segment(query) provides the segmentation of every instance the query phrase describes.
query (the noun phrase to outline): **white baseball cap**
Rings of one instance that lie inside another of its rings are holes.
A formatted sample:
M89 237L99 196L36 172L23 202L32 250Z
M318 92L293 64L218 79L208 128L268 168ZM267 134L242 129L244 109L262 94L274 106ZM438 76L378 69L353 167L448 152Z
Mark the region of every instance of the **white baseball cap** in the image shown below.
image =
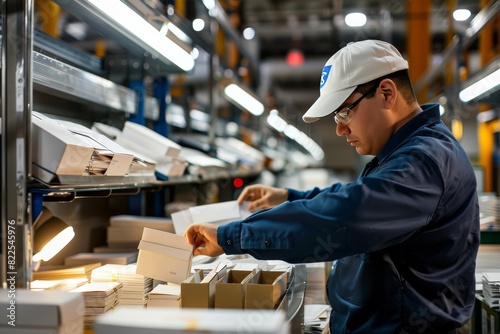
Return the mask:
M320 96L303 116L303 120L307 123L315 122L320 118L328 115L335 111L353 92L357 86L371 81L397 71L408 69L408 63L394 46L386 42L377 40L365 40L357 42L352 42L347 45L334 54L327 62L323 68L320 81Z

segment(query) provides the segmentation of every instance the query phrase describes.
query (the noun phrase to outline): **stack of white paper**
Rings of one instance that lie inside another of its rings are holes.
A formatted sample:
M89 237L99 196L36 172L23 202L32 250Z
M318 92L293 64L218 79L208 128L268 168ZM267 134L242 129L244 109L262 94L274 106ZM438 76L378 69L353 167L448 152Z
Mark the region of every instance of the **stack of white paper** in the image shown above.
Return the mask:
M137 247L142 237L144 227L146 227L162 231L174 233L174 227L171 219L167 218L124 215L111 216L109 224L107 228L107 244L110 249L124 249L137 250Z
M118 282L122 284L120 303L120 305L133 305L141 307L145 307L146 306L148 294L151 290L153 285L153 281L152 279L136 273L136 263L133 264L125 265L107 264L92 271L91 278L91 283L106 282Z
M148 295L147 307L170 307L179 308L181 295L180 285L176 285L158 284Z
M188 170L189 174L193 175L197 175L201 177L206 177L216 175L221 172L226 171L229 166L226 162L210 156L198 150L186 147L182 147L181 151L180 156L184 159L189 163Z
M33 111L34 136L47 147L55 150L51 154L58 157L60 150L65 152L61 158L70 153L66 161L72 165L55 171L60 180L73 180L63 174L79 176L103 176L114 177L114 181L132 177L139 177L133 180L148 181L155 180L154 169L154 163L137 156L134 152L123 147L107 137L80 124L68 121L53 119ZM37 161L35 170L39 171L37 165L44 166L49 163L55 164L55 161L48 160L42 156ZM87 152L90 147L90 156L76 158L73 158L83 152ZM45 181L46 176L40 173L41 179ZM61 143L66 145L53 149ZM38 152L38 147L34 147L34 151ZM75 153L77 148L81 151ZM78 145L74 147L69 145Z
M251 214L247 209L248 203L243 203L242 205L238 205L237 201L228 201L213 204L209 204L191 207L186 210L179 211L171 214L172 219L176 234L182 235L188 226L195 222L198 223L204 223L223 224L229 222L243 219Z
M138 251L133 252L119 253L80 253L66 257L65 260L65 266L77 266L89 264L98 262L102 264L128 264L137 262L137 257Z
M485 301L491 308L500 308L500 273L496 272L485 272L482 277L483 289L483 293Z
M33 291L54 290L62 290L66 283L66 281L64 280L35 280L30 283L30 289Z
M33 272L33 280L58 280L65 279L67 283L71 279L81 280L85 280L85 283L89 282L92 270L97 268L101 266L101 262L95 262L89 264L74 266L64 266L60 265L48 266L41 266L38 270ZM73 284L76 282L72 282Z
M88 283L70 291L72 293L79 293L83 294L85 306L84 323L85 328L89 329L93 328L93 323L97 316L101 315L118 306L120 302L120 297L122 288L122 284L118 282L101 282L97 283Z
M265 156L262 152L238 139L229 137L223 138L218 137L215 141L217 146L217 156L221 159L230 163L237 164L251 170L260 171L264 166Z
M181 146L169 139L143 125L127 121L121 133L116 140L118 144L132 151L136 152L150 160L155 162L155 169L158 173L167 177L175 177L183 174L187 166L185 160L179 157Z
M0 307L5 314L0 318L0 333L39 334L46 333L60 334L67 333L83 333L84 328L84 315L82 311L84 307L84 300L81 294L76 294L60 291L31 291L24 289L15 289L15 292L7 293L7 289L0 293Z

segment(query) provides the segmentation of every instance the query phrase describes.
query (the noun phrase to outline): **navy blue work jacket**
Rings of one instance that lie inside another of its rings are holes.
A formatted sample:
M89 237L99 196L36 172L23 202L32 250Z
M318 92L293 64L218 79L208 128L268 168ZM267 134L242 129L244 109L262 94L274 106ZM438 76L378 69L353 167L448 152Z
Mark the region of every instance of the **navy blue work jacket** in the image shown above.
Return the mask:
M463 325L470 318L474 302L475 286L475 263L479 242L479 214L475 175L467 154L440 119L438 105L422 105L423 111L398 130L356 180L348 185L336 184L324 189L315 188L305 192L289 189L288 201L274 208L258 212L243 220L218 227L218 242L226 254L249 254L259 259L278 259L294 263L334 261L327 288L332 311L330 325L332 333L398 333L403 330L409 333L446 333Z

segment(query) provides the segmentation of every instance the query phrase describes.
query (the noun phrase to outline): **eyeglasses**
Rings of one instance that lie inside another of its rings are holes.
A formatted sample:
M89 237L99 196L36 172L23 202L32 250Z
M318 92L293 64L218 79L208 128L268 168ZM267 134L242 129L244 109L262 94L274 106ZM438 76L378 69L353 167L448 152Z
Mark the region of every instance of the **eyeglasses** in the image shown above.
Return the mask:
M334 113L334 119L337 125L338 124L340 123L346 125L351 121L354 116L354 112L353 110L361 101L364 98L372 92L375 91L378 87L379 83L377 83L377 84L365 93L363 95L350 105L346 107L343 107L341 110Z

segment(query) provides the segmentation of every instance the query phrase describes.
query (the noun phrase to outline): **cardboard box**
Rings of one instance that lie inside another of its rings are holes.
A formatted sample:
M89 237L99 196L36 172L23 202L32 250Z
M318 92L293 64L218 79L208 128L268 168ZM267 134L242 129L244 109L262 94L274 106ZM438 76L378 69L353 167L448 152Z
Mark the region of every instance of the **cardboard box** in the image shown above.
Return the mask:
M258 270L249 271L239 270L229 270L226 276L225 276L216 283L215 292L215 308L238 309L244 309L246 285L249 283L257 283L258 275L257 276Z
M285 313L267 310L233 310L211 309L185 309L163 308L152 308L142 309L120 306L120 307L97 318L94 327L95 334L135 334L139 333L158 334L179 334L183 333L196 334L218 333L231 334L253 333L258 334L285 334L290 333L290 326L285 317Z
M5 333L42 333L41 330L45 333L83 333L84 308L85 308L83 296L77 293L72 293L60 291L31 291L23 289L17 289L15 292L15 298L10 298L7 290L0 294L0 308L6 311L6 316L0 317L0 332ZM10 314L14 315L15 322L15 327L8 323L13 320L9 317ZM3 331L6 327L9 331ZM16 330L18 332L11 331L11 329Z
M258 275L258 283L249 283L246 285L245 300L245 309L273 309L277 308L281 299L286 292L287 284L287 272L273 271L260 271Z
M218 225L233 221L243 219L251 214L247 209L248 202L238 206L237 200L196 206L188 208L188 209L172 213L171 216L174 226L176 234L182 235L188 226L195 222L198 223L209 223L218 224Z
M92 146L77 138L70 131L60 124L51 119L38 114L32 114L32 171L34 176L43 181L49 183L56 181L65 175L80 176L85 175L93 154L94 150Z
M174 234L149 228L144 228L143 235L138 247L139 251L136 273L152 278L167 282L179 284L189 276L191 269L192 256L193 246L188 243L185 237Z
M191 276L181 283L181 308L214 308L215 304L215 286L218 280L222 279L227 274L225 263L222 267L217 267L211 270L205 277L202 270L198 270Z

